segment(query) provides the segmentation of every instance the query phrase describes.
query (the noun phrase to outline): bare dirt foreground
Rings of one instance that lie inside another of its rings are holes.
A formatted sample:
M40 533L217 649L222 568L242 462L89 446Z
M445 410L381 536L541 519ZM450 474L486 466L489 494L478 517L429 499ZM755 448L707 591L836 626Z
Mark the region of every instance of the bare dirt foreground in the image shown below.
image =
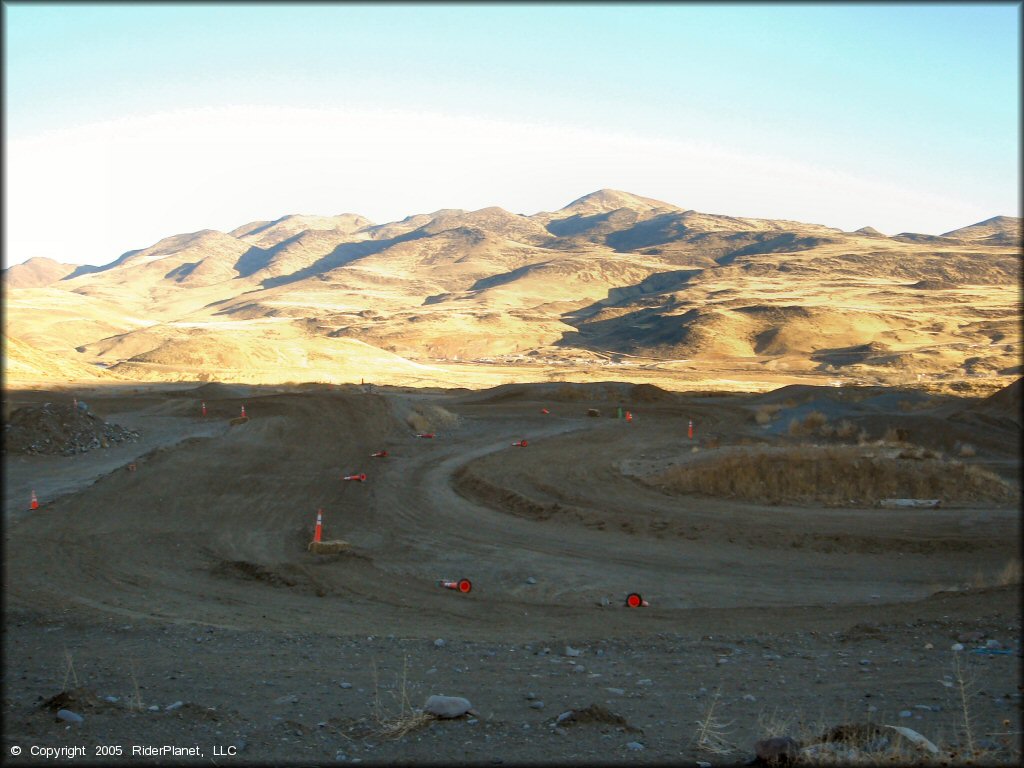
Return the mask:
M874 388L789 387L763 395L671 393L646 384L507 385L481 392L308 385L286 388L217 385L77 391L103 419L140 432L140 441L76 456L5 456L3 757L10 765L50 763L39 750L84 747L80 762L213 763L608 763L734 764L753 757L758 739L788 736L799 741L805 763L885 759L1014 764L1021 756L1019 425L972 400ZM432 719L418 712L432 694L466 697L474 709L462 718ZM324 510L324 539L345 539L351 547L333 556L308 552L318 507ZM874 503L901 491L943 501L939 509L885 509ZM8 407L71 399L72 392L6 392ZM936 744L938 755L885 725L910 729ZM472 579L468 595L438 587L438 579ZM852 726L826 744L812 745L835 726ZM650 604L633 610L623 604L634 590ZM231 425L244 404L249 420ZM28 511L32 489L42 507Z

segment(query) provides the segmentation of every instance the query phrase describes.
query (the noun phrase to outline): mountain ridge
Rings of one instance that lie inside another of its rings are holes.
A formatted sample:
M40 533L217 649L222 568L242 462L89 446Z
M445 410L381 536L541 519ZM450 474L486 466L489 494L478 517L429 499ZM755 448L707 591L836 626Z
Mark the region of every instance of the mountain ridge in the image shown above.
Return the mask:
M657 361L697 357L701 364L754 365L820 375L890 376L913 371L915 376L990 375L1012 369L1019 339L1012 293L1019 275L1019 218L995 217L935 237L905 232L890 238L867 226L852 233L821 224L707 214L617 190L604 189L582 196L556 211L524 215L493 206L474 211L444 209L378 225L353 212L323 217L298 214L244 224L228 232L207 229L165 237L146 248L126 252L105 267L85 268L37 262L19 270L5 270L5 286L15 301L5 329L7 335L116 375L274 377L286 370L324 377L343 375L340 360L357 355L349 340L376 348L392 368L413 371L394 360L429 362L504 357L567 362L636 354ZM78 297L72 305L84 314L71 343L61 344L59 323L32 334L32 302L22 279L56 308L62 291Z

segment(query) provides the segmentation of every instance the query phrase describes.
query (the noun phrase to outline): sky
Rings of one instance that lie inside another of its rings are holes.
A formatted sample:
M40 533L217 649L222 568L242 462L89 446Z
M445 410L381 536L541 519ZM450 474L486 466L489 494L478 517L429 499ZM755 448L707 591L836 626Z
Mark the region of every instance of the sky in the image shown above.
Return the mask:
M870 225L889 235L907 231L938 234L998 215L1020 216L1020 4L965 4L377 4L37 3L4 1L4 267L35 256L100 265L174 234L239 226L292 214L360 213L378 224L444 208L475 209L496 205L523 214L555 210L598 188L618 189L707 213L813 222L850 230Z

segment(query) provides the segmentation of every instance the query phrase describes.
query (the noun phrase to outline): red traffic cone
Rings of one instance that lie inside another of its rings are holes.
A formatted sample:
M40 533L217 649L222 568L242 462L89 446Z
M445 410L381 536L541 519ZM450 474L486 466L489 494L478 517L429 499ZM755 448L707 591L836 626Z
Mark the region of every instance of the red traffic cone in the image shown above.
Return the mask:
M633 418L631 413L630 411L626 411L625 415L625 419L627 422L631 422Z
M515 447L527 447L528 445L528 441L524 439L517 442L513 442L511 445Z
M541 413L546 415L550 413L550 411L546 408L542 408L541 411Z
M466 579L461 579L457 581L453 581L443 580L438 583L441 586L447 589L457 590L461 593L467 593L471 591L472 587L470 580Z
M39 503L36 494L34 490L32 490L31 495L30 509L35 510L39 508Z
M320 541L320 534L323 530L324 516L324 512L321 508L316 511L316 529L313 533L313 541Z
M241 408L241 413L240 417L243 418L247 418L244 405L242 405Z
M371 457L378 458L388 457L388 452L385 450L381 450L371 454Z
M367 479L367 475L364 473L360 474L356 474L345 476L344 475L343 480L348 481L354 481L363 482Z
M201 415L205 417L207 414L207 408L205 402L201 402Z
M631 608L648 607L649 603L643 599L639 593L630 593L626 598L626 606Z
M435 433L431 433L429 432L427 433L419 433L415 435L418 438L423 438L430 439L435 437Z
M688 427L688 438L692 440L694 432L693 424L692 420L689 420Z

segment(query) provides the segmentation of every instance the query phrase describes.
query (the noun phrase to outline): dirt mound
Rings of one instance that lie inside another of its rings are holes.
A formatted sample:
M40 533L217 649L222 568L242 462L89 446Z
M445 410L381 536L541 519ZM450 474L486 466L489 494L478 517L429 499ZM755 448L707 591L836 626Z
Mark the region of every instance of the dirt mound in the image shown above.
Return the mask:
M642 733L642 730L632 725L622 716L612 712L600 704L592 704L585 708L577 710L570 710L560 716L557 721L560 725L576 725L593 723L615 725L629 732Z
M668 402L677 399L674 394L655 385L645 383L641 383L633 386L630 392L630 399L636 402Z
M837 447L803 446L795 448L721 449L655 476L648 481L670 493L720 496L775 504L784 503L873 504L884 498L922 498L946 501L974 501L1009 502L1015 495L1009 484L991 472L955 461L927 457L927 452L898 448L847 446Z
M109 424L90 412L83 401L76 405L47 403L41 406L25 406L14 411L5 427L4 452L20 454L58 454L66 456L84 453L97 448L105 448L114 443L135 442L140 438L139 433L114 424Z
M202 385L189 392L189 395L212 400L217 399L226 399L249 396L253 388L242 385L235 385L216 382L211 382Z

